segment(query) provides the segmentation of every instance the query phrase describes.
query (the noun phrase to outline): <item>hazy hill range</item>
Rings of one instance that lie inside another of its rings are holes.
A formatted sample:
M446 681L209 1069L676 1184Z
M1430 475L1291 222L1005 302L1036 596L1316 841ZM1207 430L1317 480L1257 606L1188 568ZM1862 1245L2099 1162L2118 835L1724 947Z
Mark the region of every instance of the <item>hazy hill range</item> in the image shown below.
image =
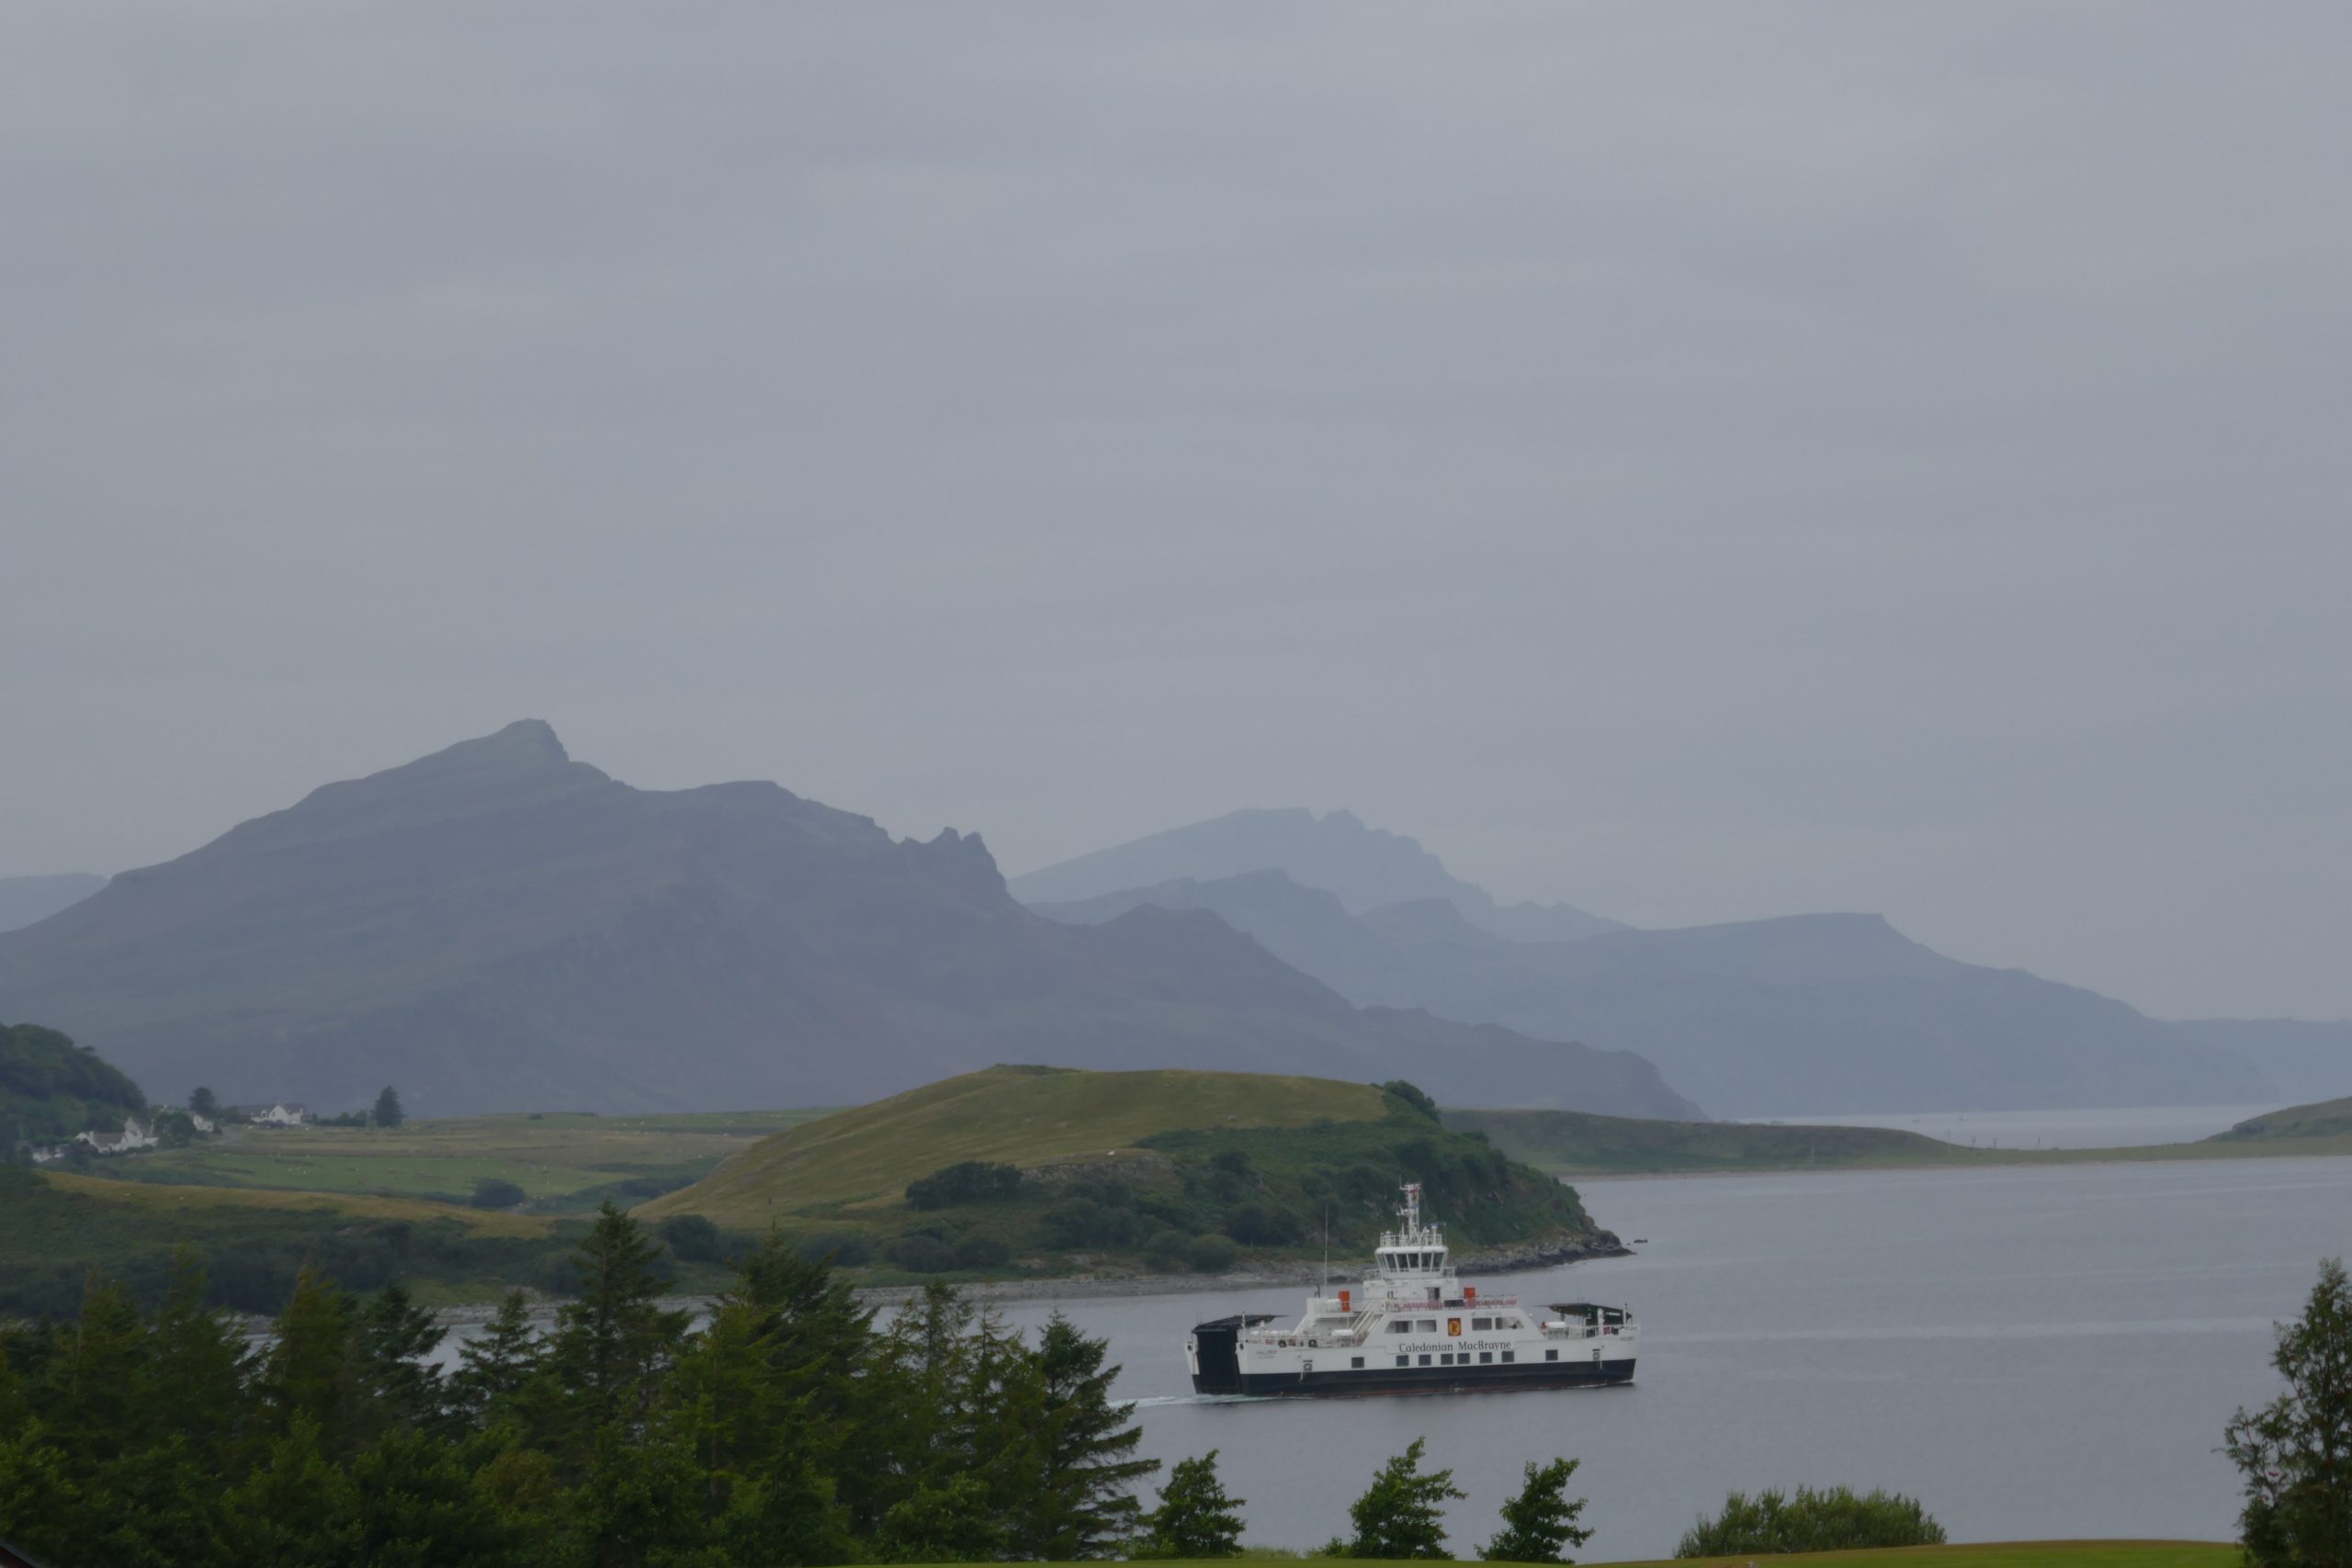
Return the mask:
M2178 1037L2226 1049L2255 1066L2280 1099L2316 1100L2352 1095L2352 1021L2308 1021L2285 1019L2199 1020L2168 1025Z
M1254 937L1270 951L1363 1005L1420 1006L1442 1016L1492 1021L1546 1037L1574 1039L1639 1052L1713 1114L1736 1116L2260 1100L2272 1093L2253 1067L2109 998L2020 972L1964 964L1908 941L1876 915L1815 915L1671 931L1617 930L1570 942L1509 942L1464 917L1454 898L1430 897L1353 913L1336 896L1266 871L1212 881L1180 881L1036 908L1074 922L1118 919L1146 906L1211 911Z
M107 877L77 873L62 874L0 877L0 933L35 923L91 896L106 884Z
M1640 1058L1351 1005L1209 915L1143 908L1090 930L1043 919L1013 901L981 840L949 831L926 843L893 840L872 821L755 782L667 792L638 791L570 758L547 725L528 720L392 770L322 787L171 863L121 874L88 899L0 941L0 1016L40 1019L92 1045L167 1100L204 1082L227 1100L289 1097L328 1109L364 1104L388 1081L419 1114L517 1109L641 1111L853 1103L1009 1058L1084 1066L1276 1068L1362 1081L1408 1077L1458 1102L1559 1105L1634 1114L1692 1114Z
M1479 929L1516 941L1573 941L1623 928L1619 923L1565 904L1499 904L1484 889L1455 877L1415 840L1369 827L1345 809L1318 818L1305 808L1244 810L1170 830L1025 874L1010 884L1014 896L1029 905L1080 900L1172 881L1213 881L1264 870L1281 871L1303 886L1329 891L1351 913L1415 899L1443 898Z

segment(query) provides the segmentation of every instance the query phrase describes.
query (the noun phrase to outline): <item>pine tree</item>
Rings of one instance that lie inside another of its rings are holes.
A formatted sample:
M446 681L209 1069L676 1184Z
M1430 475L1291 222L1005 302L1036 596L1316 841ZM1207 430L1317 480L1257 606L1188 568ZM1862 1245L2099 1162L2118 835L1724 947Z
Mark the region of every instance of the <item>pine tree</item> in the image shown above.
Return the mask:
M544 1348L539 1333L530 1321L528 1297L518 1289L503 1297L497 1313L480 1336L460 1345L460 1366L448 1381L452 1404L476 1426L491 1425L500 1405L514 1397L542 1367Z
M379 1091L370 1115L372 1124L380 1128L396 1128L402 1124L405 1115L400 1098L392 1086L387 1085Z
M1218 1450L1212 1449L1204 1456L1177 1461L1160 1492L1159 1506L1145 1518L1145 1534L1136 1556L1192 1560L1238 1556L1243 1524L1238 1511L1247 1501L1227 1495L1215 1468Z
M1023 1554L1057 1562L1092 1557L1133 1532L1140 1509L1130 1487L1160 1468L1158 1461L1133 1458L1143 1433L1131 1421L1134 1405L1113 1404L1108 1392L1120 1369L1103 1366L1107 1342L1084 1336L1057 1310L1047 1323L1035 1358L1044 1385L1040 1421L1033 1435L1041 1457L1040 1494L1014 1545Z
M2243 1548L2253 1568L2345 1568L2352 1563L2352 1286L2341 1259L2323 1259L2319 1278L2298 1321L2278 1325L2272 1364L2288 1383L2288 1392L2258 1412L2239 1411L2227 1427L2225 1451L2245 1476L2245 1502L2241 1517Z
M187 1104L193 1113L217 1123L220 1119L222 1111L214 1091L209 1087L199 1086L191 1093Z
M306 1265L298 1276L294 1292L277 1323L261 1370L261 1391L273 1416L274 1431L288 1436L298 1423L309 1423L313 1446L340 1448L346 1421L359 1414L349 1354L351 1303L339 1288Z
M1334 1554L1360 1558L1391 1560L1447 1558L1442 1506L1446 1499L1463 1500L1467 1495L1453 1487L1453 1470L1419 1472L1426 1440L1417 1437L1405 1452L1387 1461L1370 1487L1350 1508L1356 1534Z
M579 1298L560 1308L550 1347L552 1365L581 1407L588 1427L639 1423L650 1406L656 1382L690 1321L688 1313L662 1311L656 1303L672 1282L654 1269L659 1251L639 1224L607 1201L576 1256L582 1281Z
M413 1427L436 1425L444 1412L447 1394L440 1374L430 1359L447 1335L430 1312L417 1306L404 1287L396 1282L385 1286L366 1303L356 1315L356 1331L363 1372L393 1419Z
M196 1250L182 1243L174 1252L172 1278L149 1329L149 1377L139 1396L164 1428L207 1445L234 1431L248 1407L247 1357L237 1331L206 1303L207 1279Z
M1582 1546L1593 1532L1577 1525L1586 1500L1567 1498L1566 1489L1579 1461L1563 1457L1539 1469L1532 1461L1524 1464L1525 1483L1520 1495L1506 1503L1501 1511L1503 1529L1478 1551L1481 1558L1489 1561L1535 1562L1571 1562L1564 1549Z

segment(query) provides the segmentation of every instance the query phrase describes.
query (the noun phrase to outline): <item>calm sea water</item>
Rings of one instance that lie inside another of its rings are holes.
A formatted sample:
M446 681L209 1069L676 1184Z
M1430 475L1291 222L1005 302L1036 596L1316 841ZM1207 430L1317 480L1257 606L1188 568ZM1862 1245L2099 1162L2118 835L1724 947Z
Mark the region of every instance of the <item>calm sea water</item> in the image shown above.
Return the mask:
M2297 1313L2322 1256L2352 1253L2352 1158L2061 1168L1608 1180L1583 1184L1590 1211L1621 1235L1648 1238L1639 1254L1485 1285L1546 1301L1575 1296L1628 1303L1644 1325L1644 1354L1636 1383L1623 1389L1336 1401L1199 1402L1189 1397L1181 1345L1193 1322L1242 1309L1296 1313L1304 1289L1066 1303L1069 1316L1110 1342L1153 1456L1173 1460L1214 1448L1256 1542L1306 1547L1344 1529L1346 1508L1384 1459L1425 1435L1431 1464L1452 1466L1470 1499L1453 1506L1453 1549L1469 1556L1529 1460L1577 1456L1595 1561L1666 1555L1694 1516L1736 1488L1838 1483L1915 1493L1959 1540L2120 1536L2226 1539L2234 1532L2233 1473L2214 1450L2233 1408L2272 1397L2271 1322ZM1005 1311L1018 1324L1043 1322L1050 1303L1023 1303Z

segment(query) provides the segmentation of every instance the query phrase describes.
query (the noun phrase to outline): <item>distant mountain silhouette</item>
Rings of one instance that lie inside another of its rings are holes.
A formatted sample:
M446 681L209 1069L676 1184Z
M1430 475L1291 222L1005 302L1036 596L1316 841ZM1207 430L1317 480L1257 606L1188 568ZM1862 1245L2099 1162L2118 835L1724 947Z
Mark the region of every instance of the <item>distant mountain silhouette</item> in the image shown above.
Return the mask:
M571 759L547 724L526 721L384 773L325 786L174 862L125 874L85 901L0 941L0 1017L41 1021L90 1043L167 1100L203 1082L227 1100L293 1098L327 1110L363 1104L390 1081L413 1111L705 1109L855 1102L1004 1060L1097 1067L1182 1066L1309 1074L1363 1081L1405 1076L1451 1102L1558 1106L1636 1115L1692 1113L1639 1057L1441 1021L1411 1010L1360 1010L1209 914L1143 908L1086 930L1046 920L1013 901L981 840L947 831L927 843L895 840L871 821L759 782L640 792Z
M2278 1099L2300 1101L2332 1100L2352 1095L2352 1021L2308 1021L2286 1019L2203 1020L2174 1023L2167 1026L2181 1039L2224 1049L2248 1062L2264 1076Z
M1215 912L1282 958L1363 1005L1402 1006L1639 1053L1716 1114L1732 1116L2261 1100L2270 1089L2246 1063L2106 998L2024 973L1963 964L1909 941L1876 915L1813 915L1671 931L1622 930L1567 943L1508 942L1465 918L1451 897L1424 897L1352 914L1340 898L1273 871L1208 881L1178 880L1072 902L1036 904L1040 912L1080 922L1122 918L1145 906Z
M1012 892L1024 903L1070 902L1179 880L1215 881L1263 870L1281 871L1303 886L1329 891L1351 913L1421 897L1443 897L1478 928L1518 942L1567 942L1623 929L1620 923L1565 904L1499 904L1483 888L1455 877L1415 840L1368 826L1344 809L1320 817L1304 808L1242 810L1080 856L1011 879Z
M0 932L17 930L42 919L91 896L107 884L106 876L77 873L0 878Z

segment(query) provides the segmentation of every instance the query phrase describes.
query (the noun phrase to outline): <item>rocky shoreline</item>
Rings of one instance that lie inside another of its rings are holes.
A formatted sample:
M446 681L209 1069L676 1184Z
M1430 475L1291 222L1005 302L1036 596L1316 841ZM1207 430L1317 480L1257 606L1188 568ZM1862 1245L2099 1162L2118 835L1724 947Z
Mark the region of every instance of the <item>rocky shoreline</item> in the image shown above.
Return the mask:
M1318 1267L1294 1263L1270 1268L1234 1268L1216 1274L1091 1274L963 1282L957 1287L969 1298L985 1303L1159 1297L1280 1288L1314 1288ZM1464 1274L1491 1275L1544 1269L1596 1258L1634 1255L1613 1232L1600 1231L1567 1242L1464 1250L1455 1258ZM858 1287L854 1295L863 1304L889 1307L922 1291L919 1283ZM478 1325L489 1321L498 1310L492 1303L445 1308L435 1315L444 1326ZM666 1297L659 1303L666 1310L707 1311L714 1299L707 1296ZM534 1317L551 1316L560 1303L553 1297L534 1300ZM1327 1284L1352 1284L1360 1276L1335 1269L1324 1277Z

